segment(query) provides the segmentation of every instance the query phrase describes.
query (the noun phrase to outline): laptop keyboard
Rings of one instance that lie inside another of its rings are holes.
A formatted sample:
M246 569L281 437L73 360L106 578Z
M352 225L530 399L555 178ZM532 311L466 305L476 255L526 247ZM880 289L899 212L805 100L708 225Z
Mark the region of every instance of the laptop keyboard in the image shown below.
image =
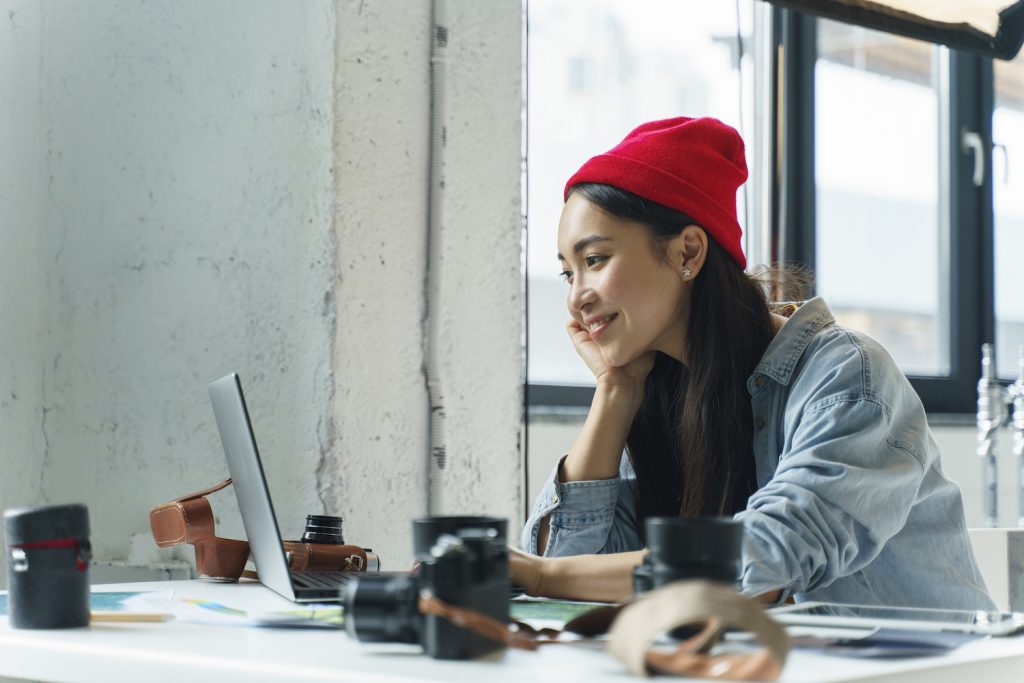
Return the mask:
M303 587L318 588L338 588L346 584L351 578L351 574L347 572L333 571L303 572L297 571L291 573L293 580L295 584Z

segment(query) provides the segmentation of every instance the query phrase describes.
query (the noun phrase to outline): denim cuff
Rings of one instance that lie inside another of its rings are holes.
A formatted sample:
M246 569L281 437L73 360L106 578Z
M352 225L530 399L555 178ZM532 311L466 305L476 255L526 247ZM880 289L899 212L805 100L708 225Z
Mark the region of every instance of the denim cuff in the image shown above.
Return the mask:
M545 517L549 517L549 536L545 554L580 554L597 552L604 546L609 529L613 523L618 494L619 477L606 480L559 482L558 475L563 457L556 465L538 497L523 531L522 546L526 552L537 554L537 540L540 523Z
M555 482L557 494L552 495L551 502L555 506L552 510L551 524L566 528L576 528L608 523L613 519L618 493L619 477L606 480L578 481L563 483Z

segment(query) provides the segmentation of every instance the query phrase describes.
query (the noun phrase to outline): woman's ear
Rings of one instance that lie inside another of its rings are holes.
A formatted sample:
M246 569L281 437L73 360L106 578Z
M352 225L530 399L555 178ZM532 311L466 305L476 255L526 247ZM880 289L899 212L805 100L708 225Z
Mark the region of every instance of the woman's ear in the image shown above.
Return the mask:
M687 282L691 281L697 277L705 262L708 249L708 239L704 230L696 225L692 224L685 227L677 236L672 239L669 252L670 262L679 272L683 280Z

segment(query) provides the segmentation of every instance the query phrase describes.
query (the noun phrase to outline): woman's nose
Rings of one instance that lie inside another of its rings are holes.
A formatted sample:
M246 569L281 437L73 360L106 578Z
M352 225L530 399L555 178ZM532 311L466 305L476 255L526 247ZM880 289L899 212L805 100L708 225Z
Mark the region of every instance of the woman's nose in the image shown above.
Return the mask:
M577 278L572 284L569 292L568 303L570 310L577 311L582 311L583 307L595 300L595 294L592 288L586 285L583 278Z

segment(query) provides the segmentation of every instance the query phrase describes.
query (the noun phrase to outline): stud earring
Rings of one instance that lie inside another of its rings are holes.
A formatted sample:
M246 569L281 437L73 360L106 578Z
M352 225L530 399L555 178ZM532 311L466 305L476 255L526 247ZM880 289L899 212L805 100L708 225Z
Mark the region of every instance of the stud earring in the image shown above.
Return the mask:
M688 279L691 275L692 271L690 267L685 265L682 269L682 275L684 279Z

